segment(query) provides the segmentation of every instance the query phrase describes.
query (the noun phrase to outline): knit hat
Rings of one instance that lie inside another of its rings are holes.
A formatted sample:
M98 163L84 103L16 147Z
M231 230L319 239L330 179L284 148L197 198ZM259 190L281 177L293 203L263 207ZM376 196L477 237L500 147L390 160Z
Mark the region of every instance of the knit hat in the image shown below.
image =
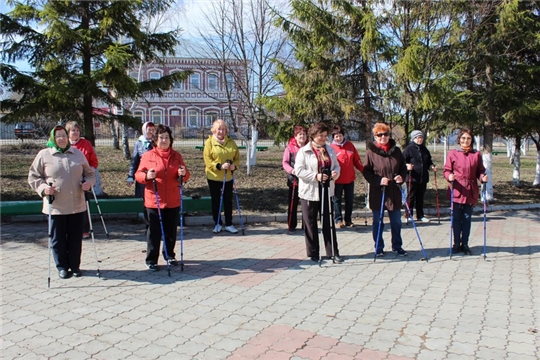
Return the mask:
M424 137L422 132L419 130L415 130L411 132L411 140L413 140L417 137Z

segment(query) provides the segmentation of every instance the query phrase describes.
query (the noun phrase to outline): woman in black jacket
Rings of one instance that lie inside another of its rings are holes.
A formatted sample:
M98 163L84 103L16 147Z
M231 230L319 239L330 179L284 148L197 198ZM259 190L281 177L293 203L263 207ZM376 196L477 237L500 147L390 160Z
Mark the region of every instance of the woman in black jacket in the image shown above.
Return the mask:
M424 144L424 137L422 132L418 130L414 130L411 134L411 140L402 153L406 163L408 173L406 181L410 186L407 196L410 211L409 220L413 215L413 209L416 208L416 220L429 223L429 219L424 216L424 197L429 179L429 170L438 171L432 160L431 154Z

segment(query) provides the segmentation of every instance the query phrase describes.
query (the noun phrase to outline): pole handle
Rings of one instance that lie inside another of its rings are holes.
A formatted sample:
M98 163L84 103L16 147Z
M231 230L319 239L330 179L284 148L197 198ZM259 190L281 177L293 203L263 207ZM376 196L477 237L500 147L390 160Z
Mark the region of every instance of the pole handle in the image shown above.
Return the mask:
M48 203L51 204L52 204L55 198L54 195L48 195ZM52 184L54 183L50 182L47 184L52 187L54 185Z

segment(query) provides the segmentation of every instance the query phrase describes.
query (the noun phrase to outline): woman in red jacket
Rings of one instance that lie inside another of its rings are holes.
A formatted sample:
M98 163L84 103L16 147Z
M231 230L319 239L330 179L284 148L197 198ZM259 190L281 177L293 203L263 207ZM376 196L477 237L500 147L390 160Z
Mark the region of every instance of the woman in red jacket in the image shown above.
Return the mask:
M148 214L149 226L147 233L147 247L146 266L152 271L159 271L158 263L160 242L162 235L157 203L161 211L162 223L165 235L165 242L166 250L162 249L163 258L174 266L178 265L174 250L179 221L180 201L179 181L181 176L184 183L190 179L190 173L186 166L180 153L172 149L173 137L169 127L162 125L158 125L153 139L155 147L143 154L139 167L135 174L135 178L137 182L145 185L144 204ZM156 201L156 193L154 187L154 181L156 184L158 201Z
M352 142L346 140L344 136L344 131L341 126L337 125L333 128L332 135L333 141L331 145L335 152L341 169L340 177L335 182L335 188L333 200L334 210L334 219L337 227L341 228L348 227L353 227L352 217L354 197L354 182L356 178L355 168L362 173L364 168L361 159L357 150ZM345 213L343 218L341 206L343 193L345 193Z
M472 255L469 245L469 239L473 206L478 202L479 196L479 189L477 181L488 182L488 177L485 173L485 168L482 161L482 157L480 152L472 148L473 135L469 130L462 130L458 136L459 148L449 151L444 167L444 176L449 183L453 186L453 231L454 243L452 249L452 253L457 253L462 251L467 255ZM448 190L448 198L450 198L451 187Z
M83 153L89 164L95 171L96 181L98 180L98 172L96 171L98 166L98 160L97 155L90 141L86 139L81 137L82 130L79 124L75 121L70 121L66 123L65 128L68 134L70 145L75 148L79 150ZM89 231L90 227L88 214L86 210L83 220L83 238L89 238ZM91 197L91 191L87 191L89 192L85 192L85 200L88 201Z

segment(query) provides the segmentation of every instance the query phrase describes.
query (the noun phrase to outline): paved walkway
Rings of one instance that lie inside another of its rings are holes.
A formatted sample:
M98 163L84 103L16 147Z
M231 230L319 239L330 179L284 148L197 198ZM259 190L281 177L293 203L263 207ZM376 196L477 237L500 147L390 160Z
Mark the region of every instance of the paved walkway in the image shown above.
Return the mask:
M2 359L374 359L540 359L539 265L540 261L540 211L509 211L489 214L487 226L488 237L487 260L482 258L483 217L475 214L470 242L475 256L456 255L448 258L449 220L418 225L430 262L420 261L422 254L413 226L404 224L402 234L409 256L402 258L391 254L373 263L371 231L365 225L338 231L339 246L345 262L337 266L326 260L321 267L306 259L303 233L287 235L284 223L266 223L246 226L245 235L212 234L210 226L186 226L184 233L185 270L173 267L170 278L164 268L153 274L144 267L145 245L142 225L134 221L107 219L110 240L105 237L100 222L95 222L96 242L101 278L96 275L96 260L91 240L83 241L83 278L59 279L52 264L51 287L47 289L47 223L8 223L1 226L2 290ZM387 226L385 237L388 249L389 235Z

